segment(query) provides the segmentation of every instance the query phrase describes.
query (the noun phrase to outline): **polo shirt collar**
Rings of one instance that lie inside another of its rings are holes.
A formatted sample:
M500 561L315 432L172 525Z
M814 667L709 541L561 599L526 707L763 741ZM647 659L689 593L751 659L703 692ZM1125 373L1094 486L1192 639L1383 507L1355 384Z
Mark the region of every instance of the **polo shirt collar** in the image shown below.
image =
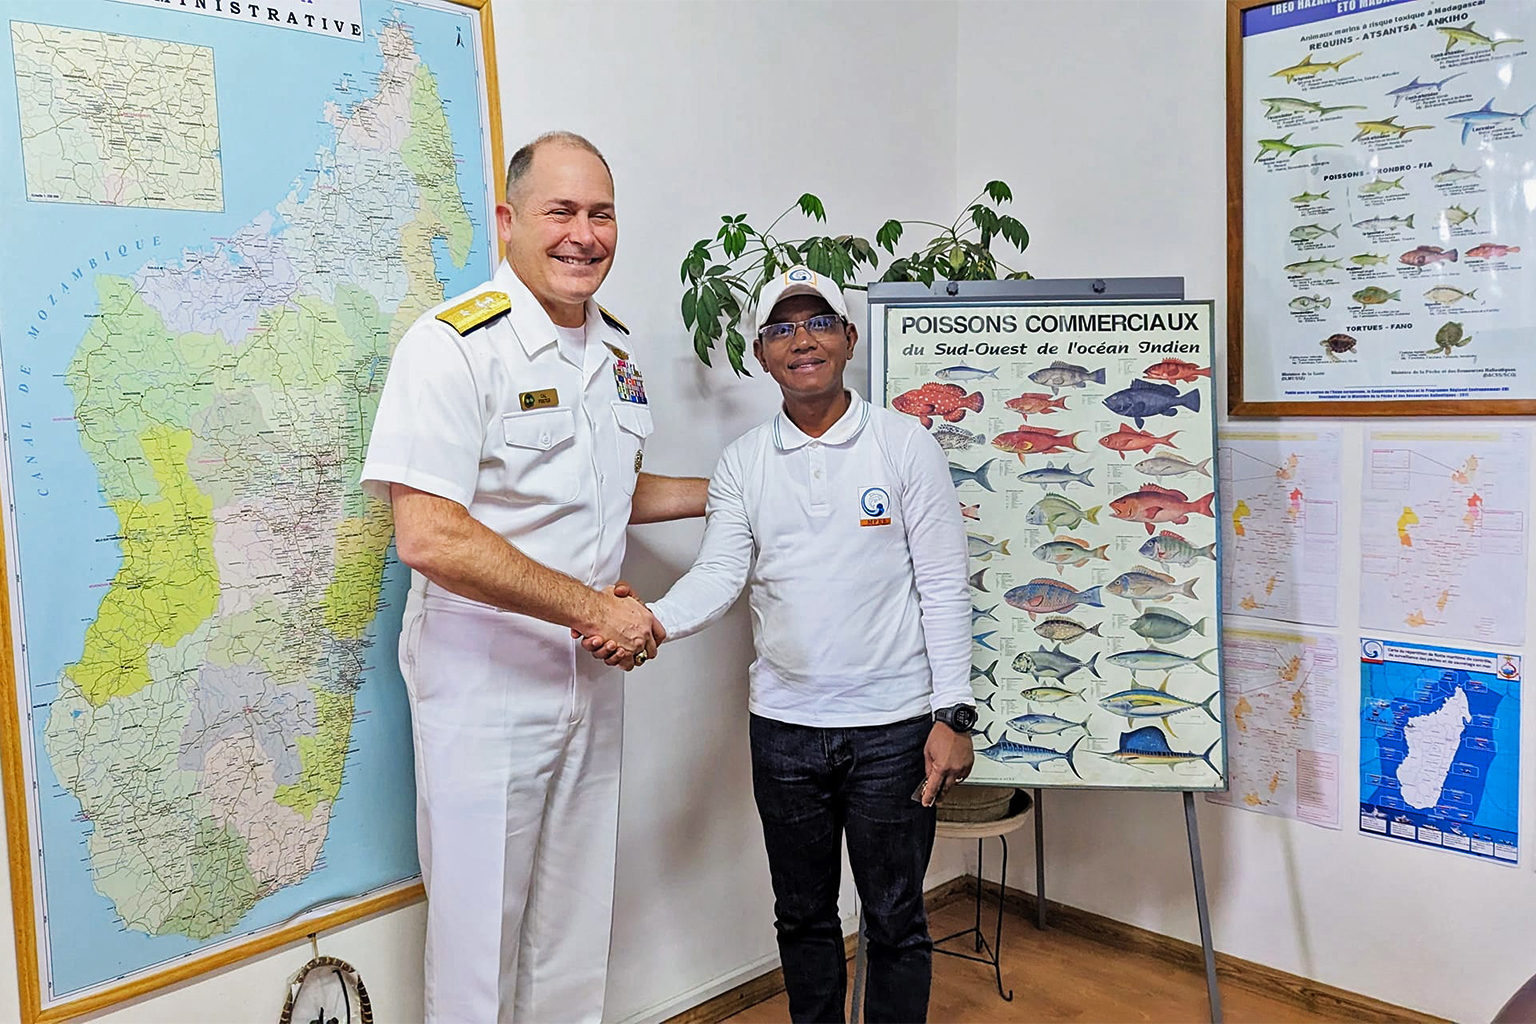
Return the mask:
M794 451L815 440L825 445L842 445L857 436L869 419L870 405L855 390L849 389L849 407L836 423L820 437L812 438L795 426L782 408L774 420L773 437L776 447L782 451Z

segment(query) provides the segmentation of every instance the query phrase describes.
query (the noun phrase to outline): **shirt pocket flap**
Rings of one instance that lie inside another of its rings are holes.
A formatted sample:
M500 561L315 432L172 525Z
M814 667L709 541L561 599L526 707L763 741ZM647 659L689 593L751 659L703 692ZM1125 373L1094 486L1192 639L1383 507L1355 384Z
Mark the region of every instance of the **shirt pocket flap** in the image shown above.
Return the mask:
M626 402L613 402L613 408L618 426L623 430L640 438L648 437L654 430L653 418L649 409L642 405Z
M505 444L514 447L542 451L548 451L569 441L574 437L575 429L574 414L572 410L559 408L505 414L503 418Z

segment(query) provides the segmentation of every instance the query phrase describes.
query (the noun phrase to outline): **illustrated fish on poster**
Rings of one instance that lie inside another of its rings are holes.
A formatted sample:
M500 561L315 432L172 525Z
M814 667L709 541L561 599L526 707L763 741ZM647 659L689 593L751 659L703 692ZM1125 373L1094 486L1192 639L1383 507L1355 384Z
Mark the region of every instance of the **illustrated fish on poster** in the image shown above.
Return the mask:
M1059 467L1049 462L1046 467L1018 474L1018 479L1024 482L1038 485L1047 488L1051 486L1060 486L1064 492L1069 482L1091 487L1090 474L1094 471L1090 468L1075 473L1068 462Z
M1090 371L1083 367L1057 360L1048 366L1029 374L1029 379L1042 386L1049 387L1054 395L1060 389L1069 387L1078 388L1086 387L1089 383L1104 384L1106 380L1104 368Z
M1007 738L1005 728L1000 738L994 741L985 729L982 736L990 745L976 748L976 755L1001 763L1025 764L1038 770L1042 765L1058 759L1066 761L1073 774L1082 779L1072 756L1084 737L1079 737L1066 751L1059 751L1044 747L1016 742Z
M1086 627L1072 619L1064 617L1052 617L1036 624L1034 632L1046 639L1062 643L1068 643L1089 635L1102 637L1101 623L1096 623L1091 627Z
M1189 515L1203 515L1214 518L1212 507L1214 491L1193 502L1181 491L1147 484L1141 490L1119 497L1110 503L1111 514L1116 518L1143 523L1149 535L1153 533L1155 523L1169 522L1181 525L1187 523Z
M992 440L992 446L1002 451L1014 454L1023 462L1026 454L1047 454L1067 450L1080 451L1074 440L1082 431L1075 431L1069 434L1063 434L1051 428L1025 426L996 435Z
M1081 592L1064 583L1044 578L1038 578L1026 584L1012 588L1004 594L1004 601L1011 606L1029 614L1032 620L1036 620L1039 615L1060 612L1067 612L1081 604L1102 608L1101 587L1095 586Z
M1172 609L1161 607L1153 607L1146 610L1128 625L1130 629L1149 641L1168 643L1179 640L1192 633L1204 636L1206 632L1207 617L1203 617L1193 623Z
M1071 537L1064 537L1039 545L1033 552L1034 557L1053 565L1057 566L1059 573L1064 566L1082 567L1092 560L1109 560L1107 543L1096 547L1091 547L1087 541Z
M1097 668L1098 655L1097 651L1085 662L1064 653L1059 642L1054 649L1048 649L1043 646L1034 652L1023 652L1016 656L1012 664L1013 671L1039 679L1054 679L1061 683L1077 671L1086 668L1093 677L1102 678Z
M1047 526L1053 536L1057 529L1075 529L1082 521L1097 525L1097 514L1102 506L1094 506L1085 510L1075 502L1063 495L1047 494L1026 512L1026 523L1033 526Z
M1036 713L1022 715L1009 719L1007 723L1008 727L1028 735L1058 735L1074 729L1081 729L1088 735L1088 720L1074 721L1057 716Z
M1053 397L1047 394L1029 392L1004 401L1005 407L1024 416L1049 414L1059 411L1067 411L1066 396Z
M1145 369L1142 374L1149 379L1167 382L1195 382L1199 377L1211 378L1211 367L1204 367L1176 358L1167 358ZM1318 304L1326 306L1326 301Z
M988 474L991 467L997 460L993 457L976 469L972 470L952 462L949 463L952 485L958 489L963 483L974 483L989 491L996 491L988 478Z
M1201 406L1199 390L1191 390L1180 396L1178 389L1172 385L1137 379L1131 382L1130 386L1105 398L1102 403L1116 414L1132 419L1138 429L1143 427L1145 419L1157 416L1175 416L1181 407L1199 413Z
M1202 761L1220 778L1223 774L1211 758L1211 754L1221 742L1218 736L1203 753L1173 751L1170 747L1164 734L1156 725L1143 727L1121 735L1119 748L1109 752L1093 751L1107 759L1141 768L1175 765Z
M1172 440L1180 431L1175 430L1164 436L1159 437L1147 431L1134 429L1127 424L1121 424L1119 430L1099 439L1099 445L1118 452L1123 461L1126 451L1150 451L1158 444L1174 449L1178 447Z
M930 382L900 395L891 400L891 407L900 412L917 417L925 429L931 429L935 416L952 423L962 419L967 411L980 413L984 406L984 396L979 392L967 394L964 388L955 384Z
M973 434L967 430L946 422L938 425L933 431L933 435L942 449L949 451L968 450L974 445L984 443L986 439L984 435L980 433Z
M1141 555L1163 563L1187 565L1201 557L1215 560L1215 542L1202 546L1192 544L1179 534L1167 530L1147 539L1138 550Z

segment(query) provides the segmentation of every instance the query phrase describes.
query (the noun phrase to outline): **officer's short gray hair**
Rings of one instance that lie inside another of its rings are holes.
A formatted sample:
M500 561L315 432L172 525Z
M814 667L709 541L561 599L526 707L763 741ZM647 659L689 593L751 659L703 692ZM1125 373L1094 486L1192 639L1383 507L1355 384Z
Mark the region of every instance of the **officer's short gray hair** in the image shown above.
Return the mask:
M544 145L556 144L574 147L590 153L600 159L612 180L612 171L602 153L586 138L573 132L558 130L543 133L517 150L513 155L508 166L505 195L508 202L512 202L515 193L530 170L537 150Z

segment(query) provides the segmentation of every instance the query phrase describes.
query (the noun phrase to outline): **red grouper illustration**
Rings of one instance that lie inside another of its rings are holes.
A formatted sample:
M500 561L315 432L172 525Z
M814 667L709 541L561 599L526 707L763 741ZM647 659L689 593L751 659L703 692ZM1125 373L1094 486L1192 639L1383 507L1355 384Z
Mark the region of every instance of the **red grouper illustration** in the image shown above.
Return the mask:
M967 410L978 413L983 410L984 398L980 391L967 395L963 387L955 384L931 382L899 395L891 401L892 407L903 413L917 417L925 429L931 429L933 417L939 417L952 424L962 419Z

